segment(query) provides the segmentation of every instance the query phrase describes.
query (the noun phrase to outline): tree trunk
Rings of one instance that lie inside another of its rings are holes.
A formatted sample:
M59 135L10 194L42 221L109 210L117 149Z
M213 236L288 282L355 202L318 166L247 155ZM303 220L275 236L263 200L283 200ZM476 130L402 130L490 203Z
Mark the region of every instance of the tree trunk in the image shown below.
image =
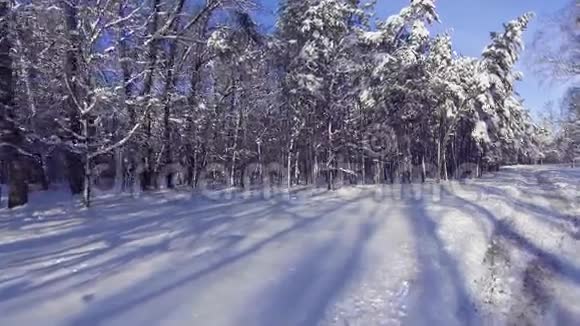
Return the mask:
M334 185L334 181L333 176L334 176L333 163L333 138L332 123L330 120L328 123L328 147L327 168L327 172L328 190L333 190Z
M10 39L9 20L11 8L8 1L0 1L0 142L7 144L0 147L0 153L2 153L9 165L9 190L8 207L11 208L24 205L28 200L28 188L24 160L22 156L19 152L24 141L24 138L15 123L14 106L14 91L13 70L11 54L12 46Z
M241 112L237 112L234 133L234 137L232 147L232 158L231 162L230 181L230 186L233 187L235 186L235 177L237 160L238 144L239 135L240 127L242 120L242 116ZM232 110L237 109L235 108L236 102L235 103L236 96L235 91L232 95L232 103L231 101ZM234 85L235 88L235 82Z
M123 85L122 86L124 98L123 102L129 118L129 125L134 126L137 122L135 108L130 101L133 95L133 85L129 60L131 56L127 48L126 35L129 31L123 27L117 36L118 40L119 61L119 65L121 69ZM139 155L135 140L130 140L126 145L127 150L121 152L119 171L123 177L123 190L129 189L130 193L133 193L135 189L136 177L135 173ZM119 1L118 13L119 19L126 17L124 1Z
M78 142L76 135L82 134L79 110L75 102L74 97L79 98L78 75L78 60L80 56L79 38L77 16L77 2L73 0L71 1L61 1L64 8L67 36L70 43L67 49L65 67L65 80L68 90L68 97L66 101L67 111L69 122L69 128L72 133L69 138L74 142ZM72 195L81 194L83 187L83 174L84 176L82 157L71 149L66 152L67 169L70 188Z
M294 175L294 181L298 186L300 183L300 170L299 163L300 151L297 151L295 158Z
M40 164L41 173L42 181L41 179L42 185L42 190L49 190L49 186L50 182L48 172L47 160L47 156L41 155L40 154L39 160L40 160L39 164Z
M170 40L165 84L164 97L163 101L164 103L164 113L163 117L164 125L164 131L163 136L165 149L164 156L165 156L164 161L167 166L173 163L173 153L171 141L171 127L170 123L172 102L171 104L171 94L175 88L176 79L175 77L176 73L175 69L176 69L175 59L177 52L177 46L175 38ZM185 0L179 0L173 14L175 18L171 27L172 34L177 34L180 18L181 11ZM173 179L174 174L172 168L167 172L166 179L166 184L167 188L171 189L175 187Z
M453 161L452 170L452 176L455 180L456 179L459 177L456 175L459 168L458 158L457 155L457 150L456 139L454 136L453 139L451 143L452 148L451 152L452 156L452 163Z
M22 160L16 159L11 160L10 165L9 193L8 202L8 208L12 208L24 205L28 202L28 184L26 180L26 171Z
M314 185L317 186L318 181L319 177L319 170L320 172L319 162L318 153L316 149L313 149L314 160L313 165L313 180L312 180Z
M422 175L421 173L422 183L425 183L426 181L427 176L426 167L425 159L425 155L424 153L421 157Z
M381 168L380 161L377 159L374 160L375 165L374 172L374 184L378 185L379 183L380 185L380 175L382 171L381 172Z
M442 152L441 145L441 141L439 138L437 141L437 168L436 181L439 183L441 180L442 158L442 155L441 150Z
M364 111L362 105L357 105L357 106L359 110L360 119L359 120L359 129L360 145L359 145L361 149L360 152L360 157L361 171L362 183L360 184L366 184L366 170L365 153L365 149L364 151L365 146L364 141L365 141L363 129L364 129Z
M116 194L121 192L123 188L123 178L124 174L123 167L124 166L123 161L123 152L121 148L119 148L114 151L115 167L114 192L115 190Z
M291 188L292 186L292 175L291 171L292 167L292 154L294 146L294 138L291 136L287 158L287 184L288 192Z
M152 132L152 121L153 117L149 109L145 117L145 127L144 125L145 140L144 144L145 148L144 169L141 178L141 185L143 190L151 189L154 184L154 176L153 165L154 167L153 149L151 144ZM150 95L153 84L153 75L156 67L157 59L158 43L156 39L151 39L149 42L149 46L147 56L147 68L140 96L146 98ZM150 36L152 37L156 34L158 27L158 22L160 6L160 0L152 0L152 19L149 25L148 31ZM149 105L147 102L145 105Z
M91 127L94 123L94 119L89 115L87 114L82 116L81 122L82 126L82 135L84 138L84 147L83 160L84 164L83 169L83 188L82 192L83 198L84 203L87 208L91 206L92 176L92 156L91 147L92 141L93 131Z
M448 179L448 174L447 157L445 148L443 148L443 166L444 180L447 181Z
M366 184L366 165L364 151L361 150L360 160L361 168L361 176L362 180L361 184Z
M15 34L16 38L16 43L18 50L17 50L20 54L18 55L21 71L21 76L24 82L24 86L25 90L27 106L30 111L30 117L29 119L31 127L34 131L35 127L35 118L37 112L33 86L32 85L32 78L31 67L33 64L28 60L26 60L24 53L25 53L25 49L22 43L21 38L22 31L18 30Z
M263 174L263 163L261 149L261 143L259 140L257 143L258 162L258 180L260 185L263 185L263 179L264 181Z
M83 188L83 201L85 205L87 208L91 206L91 183L92 179L91 178L90 163L90 159L87 159L85 163L84 171L85 171L84 177Z
M200 153L204 153L203 145L196 141L196 135L194 119L197 106L197 87L199 80L200 72L202 65L202 61L198 58L194 65L190 78L190 85L191 89L187 99L188 106L190 111L187 117L187 136L195 144L187 143L186 148L191 149L187 152L191 157L190 161L192 171L191 180L191 187L196 188L198 184L198 174L200 157Z

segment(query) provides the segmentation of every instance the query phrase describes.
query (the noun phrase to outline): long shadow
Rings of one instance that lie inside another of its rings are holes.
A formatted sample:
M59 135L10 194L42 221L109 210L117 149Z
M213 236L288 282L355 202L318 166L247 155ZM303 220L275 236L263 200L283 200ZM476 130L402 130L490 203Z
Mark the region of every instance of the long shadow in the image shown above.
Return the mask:
M244 318L237 324L244 325L266 326L277 325L317 325L323 320L328 309L334 301L356 276L360 269L365 246L384 222L384 219L379 221L377 215L378 205L369 216L360 216L361 222L356 231L355 239L345 239L344 233L349 231L344 230L322 245L308 252L295 266L297 266L294 272L289 272L278 280L276 285L268 289L257 298L259 305L257 316L250 318Z
M478 183L483 184L487 183L498 184L515 185L527 187L533 187L538 185L535 181L530 182L529 180L535 180L534 175L534 171L522 169L509 169L503 168L498 172L485 174L483 178L478 179Z
M37 238L21 240L0 245L0 252L10 253L0 260L1 264L0 270L29 263L35 262L40 258L44 256L50 258L51 254L64 253L96 243L103 242L109 244L109 248L117 242L125 235L134 233L139 229L155 230L155 228L160 227L164 222L163 218L157 215L144 218L134 218L123 221L109 221L105 220L97 222L87 222L67 232ZM80 263L76 260L72 260L63 265L59 265L58 268L66 267L71 264ZM203 220L196 220L197 223L203 224ZM25 255L28 253L34 253L31 255Z
M94 277L105 272L112 273L125 267L127 263L134 260L143 259L158 253L166 252L170 243L180 239L196 239L213 229L237 220L243 220L244 223L251 224L269 216L276 210L277 204L271 205L263 203L264 208L259 211L252 211L252 216L236 216L233 212L238 210L247 211L246 206L252 207L256 201L233 202L190 210L191 202L185 201L174 201L175 205L165 210L148 213L149 206L142 207L142 212L149 215L145 217L139 216L139 211L131 218L107 218L86 220L69 231L37 238L20 240L0 245L0 252L6 252L0 258L0 273L15 268L24 269L27 264L35 264L40 267L25 269L19 276L0 278L0 302L14 299L65 281L73 284L60 291L50 293L55 296L93 281ZM178 232L164 240L151 245L139 246L119 256L105 257L106 254L131 242L143 234L160 232L164 227ZM37 280L53 272L68 269L75 268L74 279L71 273L62 273L58 276L38 283L29 279ZM234 238L221 242L216 250L226 247ZM39 294L32 301L41 301L46 297ZM104 261L94 264L95 258L106 257ZM82 249L95 244L100 245L95 249ZM161 212L171 213L164 217ZM83 268L76 270L79 265Z
M140 227L144 227L160 221L176 223L175 213L185 211L188 215L181 217L186 218L192 218L193 223L200 220L195 217L196 214L203 214L206 216L218 215L219 212L237 205L250 205L250 203L242 202L233 202L223 205L203 206L197 209L191 210L192 202L182 201L160 210L152 210L158 205L152 204L137 206L133 203L128 202L132 208L137 208L137 212L131 212L130 217L118 217L128 214L127 207L115 214L106 207L98 207L99 213L102 217L98 217L89 219L82 219L82 223L68 231L54 234L0 244L0 253L10 253L14 255L20 250L29 251L35 251L32 249L40 249L49 247L54 244L62 245L66 241L99 235L120 234ZM0 269L6 265L7 261L1 261ZM68 220L73 219L69 214ZM108 218L112 216L117 218Z
M166 225L170 225L174 228L178 227L182 229L172 237L167 237L162 241L150 245L140 246L121 255L111 257L103 262L86 267L80 272L74 274L74 285L69 286L57 292L52 292L47 296L55 296L66 293L88 283L92 282L96 275L111 274L124 267L130 262L137 259L142 260L153 255L169 251L169 243L182 238L198 238L205 232L233 221L235 218L221 212L219 214L213 209L203 210L204 215L200 216L191 215L186 212L182 214L165 219L158 216L145 219L137 219L128 224L119 226L112 225L99 231L87 240L80 236L83 241L59 250L62 253L95 243L106 242L106 247L83 252L76 258L51 266L27 271L23 278L27 279L38 275L42 275L67 268L72 268L94 260L132 241L142 232L158 232ZM71 273L64 273L63 275L35 285L28 282L18 282L16 286L12 285L0 290L0 302L24 295L59 283L63 281L70 281ZM254 217L242 216L237 219L250 218L254 221L269 215L276 208L266 206L261 212L254 212ZM47 295L38 295L28 301L28 305L46 299ZM227 241L216 249L234 244ZM62 244L57 243L55 247L60 248ZM41 249L35 250L31 252L37 252Z
M478 325L479 321L476 314L476 308L465 287L467 281L459 270L456 261L445 249L444 244L437 234L437 226L430 216L423 199L411 199L406 202L409 206L408 211L417 244L417 258L420 272L417 302L413 302L411 309L418 309L417 313L410 315L410 324L432 325L441 325L446 324L445 311L440 311L441 302L449 301L452 305L448 309L454 309L453 315L460 325ZM448 287L445 282L449 282Z
M575 180L580 179L580 169L544 167L537 169L527 169L523 168L517 169L509 169L503 168L497 173L495 177L478 179L478 184L484 184L491 183L495 186L518 186L518 190L534 190L538 189L547 190L553 190L557 191L562 190L554 183L557 181L569 182L571 180Z
M570 195L562 193L561 186L556 185L554 178L559 178L563 175L570 175L574 176L574 170L564 170L552 168L543 168L539 170L513 169L502 169L500 173L500 177L491 179L486 182L481 179L471 185L477 193L482 193L495 195L506 204L519 211L523 211L528 212L559 228L563 228L571 236L576 239L580 239L580 230L571 230L569 228L575 229L580 226L580 216L574 215L573 211L575 208L576 198L570 198ZM522 199L533 198L533 195L548 200L549 208ZM510 188L517 185L518 192L523 195L516 196L512 193L508 192L504 187ZM566 180L574 180L574 177L563 178ZM580 201L580 191L576 197ZM506 176L514 175L513 179L506 177ZM565 210L569 210L569 212L562 212Z
M208 266L175 279L169 279L164 275L155 275L141 283L133 287L131 287L111 297L102 299L102 301L96 302L86 311L67 324L72 325L98 325L113 317L165 294L211 274L221 269L244 259L259 251L268 245L290 234L298 231L302 231L328 218L331 213L353 202L359 201L362 197L343 202L334 207L320 211L317 217L304 218L287 211L282 213L295 216L293 225L275 233L270 236L263 239L240 251L230 250L226 250L221 254L222 258ZM154 287L150 285L162 279L162 285ZM241 239L233 241L233 244ZM232 244L229 249L233 248Z
M551 209L516 198L505 190L500 188L491 186L475 185L479 191L489 194L494 194L507 205L511 206L516 210L530 213L539 218L557 227L562 228L563 226L560 222L566 223L564 226L576 226L580 225L580 216L575 216L568 214L562 213L556 208ZM568 228L564 228L565 232L575 239L580 239L580 230L573 231ZM556 196L557 200L566 200L561 197L556 195L551 196ZM543 195L542 195L545 199L551 199Z
M204 197L180 192L153 192L144 194L135 198L129 194L109 195L94 198L92 209L84 210L79 198L70 195L58 194L41 192L30 200L35 214L27 207L12 212L0 209L0 232L4 230L14 231L35 225L41 225L46 222L52 222L80 220L87 224L95 220L101 222L111 216L121 216L136 217L136 213L154 209L162 209L170 205L182 205L192 207L194 203L204 207L210 206L227 205L229 202L212 200ZM128 211L127 203L133 208L138 208L135 213ZM8 217L2 216L8 213ZM229 203L235 202L232 199Z
M551 272L577 284L580 284L580 268L563 257L560 257L544 250L517 232L505 221L499 219L487 209L477 204L464 199L444 189L444 191L450 200L445 202L446 205L455 207L461 209L470 211L490 222L494 227L496 235L505 239L515 244L519 248L539 258Z

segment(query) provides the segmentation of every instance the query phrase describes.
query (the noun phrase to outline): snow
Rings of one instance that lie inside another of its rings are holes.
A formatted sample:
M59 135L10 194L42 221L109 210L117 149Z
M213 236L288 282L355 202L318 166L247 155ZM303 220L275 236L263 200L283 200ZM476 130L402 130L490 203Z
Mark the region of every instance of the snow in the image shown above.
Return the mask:
M370 44L379 44L384 40L386 36L384 31L365 31L364 33L363 31L361 38L366 42Z
M472 135L474 139L488 143L491 141L489 136L488 133L488 129L487 125L483 120L482 122L481 120L476 122Z
M428 29L424 22L420 21L416 21L413 23L412 30L412 38L419 42L419 43L424 42L429 38L430 34Z
M0 209L0 325L335 325L502 325L507 324L574 325L580 323L580 206L580 170L556 166L531 167L513 166L478 180L418 185L360 186L329 192L304 187L291 192L248 193L226 192L211 196L167 191L136 196L99 194L92 209L84 209L65 192L33 193L29 206L11 211Z
M219 29L212 32L207 41L207 47L217 52L225 52L229 50L230 46L227 41L227 34L224 30L220 29Z

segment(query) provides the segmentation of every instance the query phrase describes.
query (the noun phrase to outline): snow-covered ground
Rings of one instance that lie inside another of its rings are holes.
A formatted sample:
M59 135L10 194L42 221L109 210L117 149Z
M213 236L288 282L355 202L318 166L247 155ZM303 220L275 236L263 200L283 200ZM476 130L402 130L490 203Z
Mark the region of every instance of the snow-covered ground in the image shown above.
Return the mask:
M14 211L0 210L0 325L125 325L254 325L258 326L313 325L580 325L580 169L548 167L509 167L475 182L347 188L332 192L303 189L290 195L277 193L259 197L258 193L209 196L162 192L138 197L101 195L91 210L83 210L63 192L35 193L29 206Z

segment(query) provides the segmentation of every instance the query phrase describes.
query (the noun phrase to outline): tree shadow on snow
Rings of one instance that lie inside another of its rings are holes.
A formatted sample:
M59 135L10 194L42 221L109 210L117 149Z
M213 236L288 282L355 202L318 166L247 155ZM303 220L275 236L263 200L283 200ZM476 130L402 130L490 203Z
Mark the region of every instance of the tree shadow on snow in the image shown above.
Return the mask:
M176 242L182 247L194 246L201 237L216 237L213 252L225 250L244 238L220 236L218 230L222 229L226 233L232 231L231 225L235 225L235 232L251 232L262 220L273 217L281 210L282 201L274 201L256 206L256 200L223 202L192 209L192 200L175 201L162 207L159 202L165 198L152 196L139 201L140 206L122 207L121 202L113 200L111 205L98 207L99 217L81 219L81 223L63 232L19 240L0 244L0 275L16 270L16 276L0 277L0 303L7 301L14 301L12 306L6 305L9 309L25 309L28 304L41 302L70 292L85 285L93 283L99 278L105 278L125 268L130 264L146 260L151 257L171 251ZM152 237L144 246L138 241ZM156 238L164 229L167 233L164 237ZM297 228L308 221L297 221ZM120 255L115 253L116 250L122 250Z
M470 212L477 218L482 218L493 225L492 238L510 244L533 257L528 263L522 276L521 292L524 297L511 297L515 307L514 315L509 317L515 320L511 322L517 324L541 323L548 320L557 325L575 325L578 316L564 307L554 298L554 294L549 287L550 279L555 276L578 285L580 284L580 268L565 258L547 251L534 243L533 237L526 237L515 230L509 220L500 219L483 206L455 195L445 189L448 200L445 204ZM545 208L531 204L527 207L513 198L514 205L518 210L535 211ZM501 193L506 197L502 197L508 205L511 201L508 193ZM498 190L493 187L485 191ZM551 214L545 218L555 217Z
M411 288L408 311L407 323L414 325L478 325L475 306L465 286L466 282L458 267L457 262L446 250L444 244L437 234L437 225L430 216L428 208L424 199L416 199L412 198L405 201L408 205L408 216L413 229L417 245L417 259L419 274L416 286Z
M295 268L273 281L271 285L261 292L255 300L250 300L258 309L252 311L249 316L242 317L238 324L243 325L268 326L275 325L283 326L306 325L318 325L324 318L328 310L343 291L358 274L361 267L365 246L384 222L384 218L379 219L377 215L378 205L369 216L356 216L358 224L354 231L354 238L344 236L350 231L346 229L339 230L334 237L323 244L307 252L298 262L292 264Z
M524 200L519 196L515 197L507 191L497 187L491 186L475 185L477 190L484 193L496 195L498 199L519 212L524 212L534 216L539 219L543 220L566 232L570 236L576 240L580 239L580 216L577 216L562 212L562 206L571 206L572 204L568 199L563 196L556 193L549 194L541 194L542 198L548 200L550 208ZM526 194L525 190L521 191Z
M220 214L221 208L208 208L191 214L184 213L171 216L155 215L144 218L135 217L124 220L106 220L88 221L66 232L37 238L18 241L0 245L0 252L10 253L0 258L0 271L17 268L21 270L19 286L12 284L5 286L9 281L14 282L14 278L7 280L0 280L0 302L18 298L27 294L36 294L27 303L39 302L66 293L93 282L98 278L113 274L130 264L169 251L171 243L180 239L194 239L215 227L231 222L235 218ZM138 245L139 241L159 234L165 229L172 234L144 245ZM112 254L117 249L125 250L119 255ZM38 281L55 272L57 276ZM18 309L26 307L16 303L13 308Z
M203 259L194 257L188 262L184 262L180 268L180 273L169 276L170 273L162 272L156 273L142 282L119 291L111 296L97 299L89 305L85 311L68 323L70 325L100 325L108 320L161 297L173 291L177 291L185 286L195 284L203 279L228 266L246 259L266 247L293 233L304 232L318 223L329 218L332 213L348 205L362 199L362 195L351 200L339 202L331 207L316 210L317 215L312 217L304 217L285 209L288 203L267 205L267 208L260 212L255 212L250 216L243 217L258 223L252 224L250 229L234 227L230 231L242 234L238 236L227 237L228 241L219 248L219 253L209 253L207 258L208 264L195 265ZM277 214L282 214L290 216L292 221L291 225L270 235L264 237L241 249L236 246L259 225L259 219L276 218ZM175 308L175 302L157 300L155 316L148 316L152 318L163 316L157 316ZM189 229L182 230L180 234L186 234L191 237L191 233L196 231ZM153 322L149 318L147 322Z
M523 251L528 253L541 260L542 262L551 272L577 284L580 285L580 268L565 258L554 254L543 249L531 240L514 230L512 225L504 220L498 218L487 209L480 205L465 199L452 193L447 190L443 190L450 200L445 205L472 212L476 216L480 217L491 223L494 227L494 234L504 239L513 244Z

